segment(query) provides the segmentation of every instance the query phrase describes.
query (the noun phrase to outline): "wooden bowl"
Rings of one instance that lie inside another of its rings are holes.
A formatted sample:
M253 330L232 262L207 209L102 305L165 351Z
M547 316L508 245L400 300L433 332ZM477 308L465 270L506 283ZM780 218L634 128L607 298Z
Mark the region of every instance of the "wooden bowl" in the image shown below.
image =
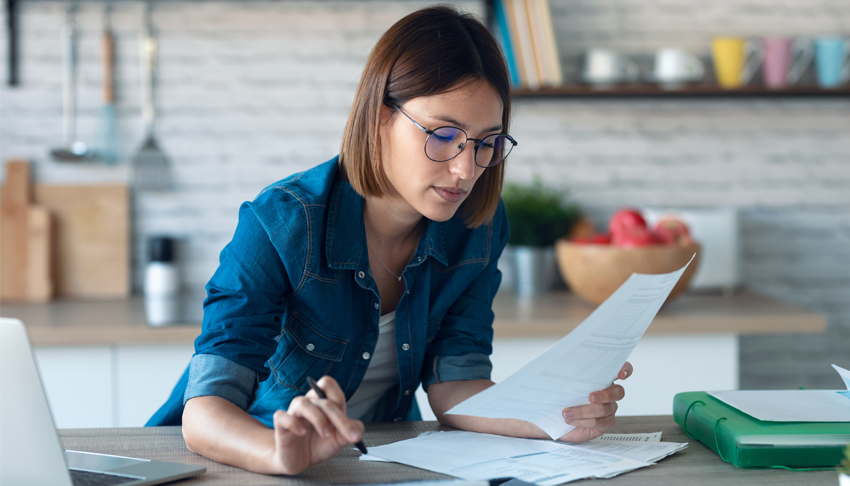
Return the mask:
M593 304L601 304L634 273L651 274L659 274L673 272L685 265L696 252L694 260L685 271L671 293L666 302L685 291L699 264L700 246L678 247L656 245L626 249L611 245L576 244L562 238L556 242L557 261L562 277L576 295Z

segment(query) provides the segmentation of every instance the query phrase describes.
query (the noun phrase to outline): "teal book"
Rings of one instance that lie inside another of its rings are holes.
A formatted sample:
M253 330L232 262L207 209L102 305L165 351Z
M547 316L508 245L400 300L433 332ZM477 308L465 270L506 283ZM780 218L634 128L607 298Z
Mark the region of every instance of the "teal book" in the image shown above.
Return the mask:
M499 29L500 33L499 37L505 54L510 76L512 86L519 87L521 82L512 44L508 22L502 0L494 0L494 11Z
M717 453L724 461L739 467L774 467L800 469L837 466L841 462L844 448L850 444L850 422L771 422L759 420L703 392L678 393L674 398L673 413L675 422L681 426L689 436L701 442Z

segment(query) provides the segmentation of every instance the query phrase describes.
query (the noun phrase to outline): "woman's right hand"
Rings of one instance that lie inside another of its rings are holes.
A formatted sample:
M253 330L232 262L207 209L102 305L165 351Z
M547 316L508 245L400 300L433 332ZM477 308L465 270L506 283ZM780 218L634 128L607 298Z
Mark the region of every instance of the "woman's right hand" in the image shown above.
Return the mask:
M349 419L346 415L346 400L343 392L333 377L325 376L318 381L318 385L326 395L327 399L320 399L312 389L304 396L299 396L292 400L288 409L275 411L274 418L275 450L271 459L274 469L290 475L298 474L311 465L333 457L343 448L360 440L365 427L361 421Z

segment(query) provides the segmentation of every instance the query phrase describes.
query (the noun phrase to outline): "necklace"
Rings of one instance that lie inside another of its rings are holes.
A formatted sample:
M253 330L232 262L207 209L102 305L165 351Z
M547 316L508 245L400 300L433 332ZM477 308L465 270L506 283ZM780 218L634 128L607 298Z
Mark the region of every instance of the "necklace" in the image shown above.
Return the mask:
M367 237L367 244L372 250L376 256L383 267L401 283L402 276L398 275L393 272L389 268L382 260L380 256L373 246L369 242ZM411 254L409 259L407 263L409 264L412 258L415 253L415 247L414 250Z

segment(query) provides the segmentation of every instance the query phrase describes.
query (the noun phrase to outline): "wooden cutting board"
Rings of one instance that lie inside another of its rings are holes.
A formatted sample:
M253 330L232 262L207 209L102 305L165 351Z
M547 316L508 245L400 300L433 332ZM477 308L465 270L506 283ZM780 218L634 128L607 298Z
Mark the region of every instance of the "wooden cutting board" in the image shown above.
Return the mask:
M55 261L55 288L57 297L97 299L129 298L131 290L130 284L129 225L130 210L129 189L126 185L61 185L36 184L34 188L34 202L52 211L55 221L54 253Z
M0 302L42 302L49 301L53 294L52 267L52 219L48 209L31 204L30 164L22 160L9 160L6 165L6 174L5 183L0 196Z

